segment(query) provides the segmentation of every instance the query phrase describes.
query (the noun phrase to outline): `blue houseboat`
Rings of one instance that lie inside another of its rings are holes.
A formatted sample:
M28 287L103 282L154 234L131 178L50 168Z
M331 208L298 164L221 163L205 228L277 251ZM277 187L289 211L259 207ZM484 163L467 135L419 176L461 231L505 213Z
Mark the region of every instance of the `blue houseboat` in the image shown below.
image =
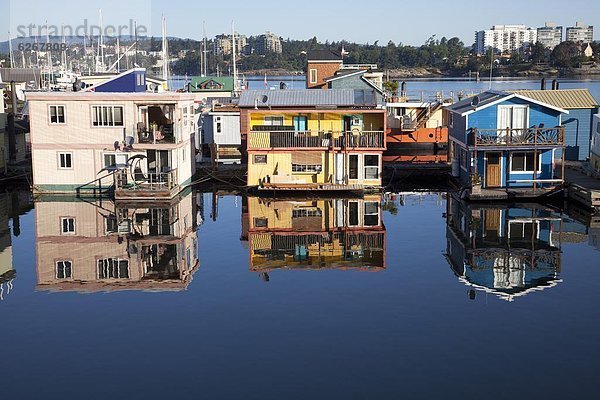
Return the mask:
M558 156L564 156L564 127L561 126L563 114L569 114L564 109L517 94L498 91L487 91L471 98L467 98L447 107L448 115L450 148L453 167L453 175L468 189L467 194L471 199L502 199L516 197L536 197L557 191L563 186L562 174L555 174L555 161Z

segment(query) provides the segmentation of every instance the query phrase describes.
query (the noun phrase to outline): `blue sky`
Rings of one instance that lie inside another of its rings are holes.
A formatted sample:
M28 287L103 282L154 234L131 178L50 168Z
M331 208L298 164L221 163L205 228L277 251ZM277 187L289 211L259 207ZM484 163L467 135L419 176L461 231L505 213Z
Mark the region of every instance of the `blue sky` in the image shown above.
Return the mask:
M155 35L160 35L160 18L163 13L167 19L169 36L199 39L202 35L202 21L206 21L206 32L209 37L230 31L231 21L235 20L237 31L249 35L258 34L270 30L285 38L306 39L316 36L320 41L345 39L362 43L378 41L385 44L391 39L396 43L420 45L432 35L452 37L457 35L468 45L472 44L475 30L485 29L494 24L523 24L535 27L542 26L545 21L553 21L565 26L573 25L577 19L593 25L600 14L600 1L588 1L574 0L559 2L545 0L461 1L436 0L418 1L381 0L376 2L361 2L338 0L315 2L301 2L280 0L228 1L205 1L201 3L179 0L162 1L158 0L94 0L76 1L54 0L50 2L37 0L0 0L0 40L7 40L9 28L15 37L18 26L25 27L30 24L43 25L45 21L58 27L62 24L78 27L87 19L89 24L98 24L98 10L102 8L104 25L129 25L129 19L137 20L139 25L146 27Z

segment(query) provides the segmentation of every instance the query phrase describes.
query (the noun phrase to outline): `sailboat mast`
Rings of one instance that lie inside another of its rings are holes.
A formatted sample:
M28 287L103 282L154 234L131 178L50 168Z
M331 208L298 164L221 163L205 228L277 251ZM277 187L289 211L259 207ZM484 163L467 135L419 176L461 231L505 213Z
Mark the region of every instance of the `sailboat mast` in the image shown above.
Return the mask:
M207 52L208 54L207 46L207 42L205 25L205 21L203 21L203 45L204 51L203 49L204 57L203 59L204 63L204 76L208 75L207 66Z
M163 15L162 20L162 55L163 61L162 76L166 83L168 88L169 84L168 79L169 79L168 68L168 60L169 54L168 50L167 29L166 19Z
M236 46L236 37L234 21L232 21L232 54L233 72L234 88L234 92L236 95L239 90L237 71L236 58L237 49Z
M14 68L14 60L12 42L11 33L9 30L8 34L9 48L10 69L11 68Z
M103 25L102 10L100 9L99 11L100 29L99 49L100 61L100 67L103 72L105 67L104 58L104 44L103 29Z
M117 67L117 73L121 72L120 71L120 45L119 36L117 36L116 39L116 49Z

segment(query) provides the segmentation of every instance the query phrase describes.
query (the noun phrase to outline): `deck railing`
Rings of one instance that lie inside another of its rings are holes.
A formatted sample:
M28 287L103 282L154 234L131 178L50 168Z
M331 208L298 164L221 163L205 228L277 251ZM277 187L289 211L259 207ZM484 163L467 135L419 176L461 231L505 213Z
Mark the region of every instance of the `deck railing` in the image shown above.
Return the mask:
M480 129L474 128L470 133L470 144L480 147L501 146L521 146L525 147L530 146L560 146L564 145L564 127L554 127L552 128L537 128L515 129Z
M383 131L342 132L290 131L252 131L249 136L248 145L250 149L294 148L337 148L341 149L348 148L371 148L376 149L385 147L385 137Z
M131 175L128 170L122 170L117 172L115 176L115 182L116 190L124 191L153 192L169 192L177 186L177 170L175 169L168 172L152 173L154 172L136 174L136 176Z

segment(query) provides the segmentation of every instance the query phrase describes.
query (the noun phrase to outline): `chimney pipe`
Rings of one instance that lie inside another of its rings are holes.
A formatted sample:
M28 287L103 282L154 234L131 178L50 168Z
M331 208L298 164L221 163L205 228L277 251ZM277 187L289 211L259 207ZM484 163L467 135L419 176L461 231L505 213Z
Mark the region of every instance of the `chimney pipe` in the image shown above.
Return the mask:
M557 79L554 79L552 82L552 90L558 90L559 88L559 84Z
M407 85L406 81L403 81L401 84L401 97L406 97L406 89Z
M12 108L11 113L7 115L8 129L9 155L9 163L13 163L16 162L16 133L15 120L17 112L16 82L11 80L11 102Z
M546 79L544 76L541 80L541 90L546 90Z

